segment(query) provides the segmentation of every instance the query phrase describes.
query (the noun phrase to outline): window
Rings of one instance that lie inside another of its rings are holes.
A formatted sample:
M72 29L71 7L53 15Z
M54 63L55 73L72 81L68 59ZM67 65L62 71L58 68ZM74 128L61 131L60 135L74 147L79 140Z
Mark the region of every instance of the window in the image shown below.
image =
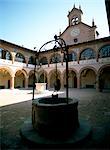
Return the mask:
M72 60L75 61L77 60L76 52L75 54L73 51L72 56Z
M23 55L21 53L17 53L15 58L15 62L16 61L20 62L25 63L25 59Z
M11 55L9 51L6 51L6 57L5 55L6 59L7 60L11 60Z
M72 24L74 25L78 24L78 20L79 20L77 16L75 16L72 20Z
M60 54L54 54L51 59L50 61L51 65L53 63L57 63L61 62L61 58Z
M84 60L93 59L95 58L95 53L92 49L88 48L86 49L81 53L80 60Z
M11 60L12 59L11 56L10 52L7 50L1 49L0 47L0 58L2 59Z
M33 64L34 66L35 62L34 57L32 55L29 59L28 65L29 64Z
M40 63L43 65L49 64L48 63L47 59L48 58L44 57L40 59Z
M110 45L109 45L102 47L99 51L99 58L110 57Z
M75 37L74 42L77 43L78 41L77 37L76 39Z

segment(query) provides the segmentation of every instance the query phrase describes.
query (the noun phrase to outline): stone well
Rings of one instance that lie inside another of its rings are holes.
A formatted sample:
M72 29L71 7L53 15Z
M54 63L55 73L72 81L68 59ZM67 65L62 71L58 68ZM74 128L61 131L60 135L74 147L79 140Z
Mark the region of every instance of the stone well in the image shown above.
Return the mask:
M67 138L70 134L74 132L75 129L79 127L78 112L77 108L78 104L78 102L75 98L74 100L70 98L69 97L68 104L67 103L66 98L56 98L50 97L52 98L41 98L37 100L34 100L32 104L32 123L33 127L40 135L45 136L51 138Z
M60 147L75 145L79 145L83 143L83 141L87 141L84 139L87 139L91 132L91 127L87 120L80 120L78 117L78 101L75 99L68 98L68 105L67 103L67 99L63 97L64 98L49 97L45 97L47 98L41 98L33 100L32 105L32 116L31 120L29 119L26 121L24 123L20 130L20 133L23 139L32 146L33 145L37 146L38 147L40 146L41 148L51 146L51 148L55 147L56 146L57 147L62 146Z

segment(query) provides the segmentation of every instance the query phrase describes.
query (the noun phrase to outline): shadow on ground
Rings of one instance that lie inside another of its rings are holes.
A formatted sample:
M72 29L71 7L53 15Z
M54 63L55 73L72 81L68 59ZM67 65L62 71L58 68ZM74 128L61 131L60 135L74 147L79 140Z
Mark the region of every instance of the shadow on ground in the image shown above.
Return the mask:
M79 112L79 117L87 120L91 123L92 127L92 131L91 136L88 137L84 143L82 143L75 145L69 145L71 146L65 145L61 145L60 147L56 147L54 144L54 148L61 148L66 149L71 148L75 148L82 149L80 148L87 149L110 149L110 93L106 92L100 93L93 90L78 90L71 89L69 93L70 97L75 97L79 99L79 104L78 108ZM31 117L31 112L32 102L33 101L30 100L23 102L6 106L0 108L1 114L0 112L1 121L1 125L0 129L1 134L0 136L1 146L2 150L7 150L12 149L10 150L18 149L22 150L35 149L41 149L41 148L45 149L47 147L38 144L36 148L34 145L29 145L22 140L20 134L20 129L25 120L26 120ZM52 149L52 145L51 144L48 148ZM60 95L63 96L65 95Z

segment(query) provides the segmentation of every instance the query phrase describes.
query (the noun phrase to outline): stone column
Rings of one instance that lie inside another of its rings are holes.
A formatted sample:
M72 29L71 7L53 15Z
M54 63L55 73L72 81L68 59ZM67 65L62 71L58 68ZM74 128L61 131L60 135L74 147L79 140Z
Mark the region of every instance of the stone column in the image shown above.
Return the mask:
M28 77L25 77L25 88L28 89Z
M62 51L61 56L61 65L63 65L63 63L64 53Z
M78 52L77 57L77 62L79 65L80 58L80 54Z
M61 74L61 89L65 88L64 87L64 81L63 74Z
M48 90L50 87L50 81L48 75L47 77L47 84L48 82L47 86Z
M46 82L45 75L45 71L44 74L44 84Z
M77 88L80 89L80 75L78 73L77 78Z
M100 91L99 86L99 75L97 75L96 78L96 91Z
M99 55L98 57L99 54L97 53L99 53L97 44L95 47L96 53L96 62L100 61L98 59Z
M48 58L48 68L50 65L50 60Z
M14 87L14 76L12 76L10 82L10 89L12 89L13 91Z
M28 65L29 57L25 56L26 65L28 68Z
M49 62L50 60L48 55L47 58L47 64L49 68Z
M16 53L15 52L11 52L12 56L12 64L14 64L15 58Z

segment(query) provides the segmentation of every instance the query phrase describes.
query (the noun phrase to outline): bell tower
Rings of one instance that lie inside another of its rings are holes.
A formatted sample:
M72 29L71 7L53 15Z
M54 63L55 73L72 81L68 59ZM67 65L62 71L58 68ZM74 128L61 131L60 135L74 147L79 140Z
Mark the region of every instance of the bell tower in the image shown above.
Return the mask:
M89 25L83 22L82 17L83 11L82 13L81 7L80 5L78 9L77 7L76 9L75 4L70 12L69 10L67 17L68 17L68 25L66 29L61 33L60 32L60 37L64 39L65 40L67 45L71 45L85 42L93 40L96 38L96 26L93 18L92 23L92 25ZM97 31L97 36L99 35Z
M75 8L75 3L73 7L73 8L69 13L67 17L68 17L69 25L70 26L75 25L81 22L81 16L83 13L81 9L81 6L79 6L79 9Z

